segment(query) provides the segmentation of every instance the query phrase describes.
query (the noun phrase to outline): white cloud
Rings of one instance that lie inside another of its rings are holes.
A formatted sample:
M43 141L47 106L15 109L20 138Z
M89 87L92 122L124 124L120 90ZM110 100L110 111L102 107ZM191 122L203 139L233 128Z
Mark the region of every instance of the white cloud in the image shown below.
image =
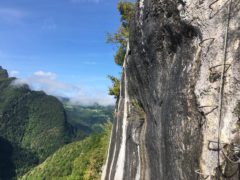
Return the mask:
M12 82L13 87L14 86L19 87L26 85L26 84L29 85L28 81L25 79L18 79Z
M55 73L49 72L45 72L40 70L40 71L35 72L34 74L36 77L43 78L48 78L53 80L57 78L55 77L57 77Z
M9 72L9 76L12 77L14 77L19 74L19 71L15 70L13 70Z
M42 90L48 94L51 95L64 97L68 97L73 104L88 105L92 105L96 103L106 106L107 105L113 105L115 102L114 98L109 96L106 92L101 92L97 90L90 90L86 88L83 88L83 86L78 86L63 82L59 81L56 74L51 72L45 72L41 70L36 72L31 76L27 78L22 79L18 79L14 81L13 85L18 86L25 85L23 84L28 84L31 89L36 90Z
M70 102L73 104L79 104L87 106L88 105L92 105L96 103L104 106L111 105L113 105L115 103L115 99L111 96L107 95L104 93L98 92L97 94L96 92L94 93L89 92L89 93L82 91L77 92L74 96L70 98Z

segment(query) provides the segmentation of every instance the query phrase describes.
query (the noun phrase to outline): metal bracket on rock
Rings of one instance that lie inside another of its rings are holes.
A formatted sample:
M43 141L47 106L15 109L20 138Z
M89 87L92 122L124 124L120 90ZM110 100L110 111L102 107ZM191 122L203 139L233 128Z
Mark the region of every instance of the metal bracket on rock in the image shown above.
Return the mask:
M218 141L214 141L210 140L208 142L208 150L213 151L221 151L223 147L227 145L227 143L221 143L219 144L223 144L222 145L221 149L219 145L218 146L219 142Z
M214 1L209 5L209 9L211 10L209 17L209 19L211 19L217 15L227 4L230 0L227 0L221 8L216 11L217 12L213 14L214 10L212 6L218 2L220 0L216 0Z
M199 176L202 176L203 178L203 180L205 180L209 178L210 176L211 175L206 175L199 171L201 170L199 169L194 171L196 172L194 173L198 174L197 180L198 178L199 180Z

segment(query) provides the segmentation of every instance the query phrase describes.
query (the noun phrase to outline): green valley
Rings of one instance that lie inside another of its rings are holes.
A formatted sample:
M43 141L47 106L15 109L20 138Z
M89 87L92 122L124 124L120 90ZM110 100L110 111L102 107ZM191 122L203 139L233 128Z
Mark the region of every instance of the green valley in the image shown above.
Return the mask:
M89 133L96 132L101 132L103 129L103 124L107 123L108 121L112 122L113 118L114 106L101 106L96 104L91 106L72 105L69 101L66 101L63 103L66 111L68 122L75 127L79 127L82 131L86 133L91 132Z
M109 139L110 138L111 124L107 124L105 127L103 132L94 134L87 138L82 141L75 142L65 146L59 150L51 156L44 162L25 175L21 180L34 180L38 179L55 180L96 180L100 179L100 176L102 171L102 167L106 158Z
M73 134L73 128L67 121L65 111L63 105L55 97L46 95L44 92L31 91L27 85L15 86L13 84L15 78L9 78L5 69L0 68L0 136L3 140L2 142L8 141L12 148L11 160L15 167L15 171L18 176L22 175L32 167L45 160L50 155L65 144L71 141Z
M83 179L96 179L99 175L106 154L109 135L111 124L113 117L113 106L105 107L97 105L86 107L78 105L72 105L66 101L62 103L55 97L47 95L43 92L33 91L25 84L17 85L14 83L17 78L9 78L7 71L0 66L0 180L9 180L20 179L25 174L24 179L51 179L54 177L58 178Z

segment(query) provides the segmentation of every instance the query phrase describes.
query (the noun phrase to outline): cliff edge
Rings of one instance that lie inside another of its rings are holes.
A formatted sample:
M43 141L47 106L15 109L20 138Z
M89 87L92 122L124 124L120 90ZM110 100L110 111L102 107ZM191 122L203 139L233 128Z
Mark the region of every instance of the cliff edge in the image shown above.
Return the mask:
M129 47L124 62L120 96L116 112L116 120L113 127L107 162L102 176L102 180L184 180L207 179L225 179L238 180L240 176L239 168L240 158L240 75L240 32L240 0L188 0L184 1L164 0L141 0L137 2L135 14L130 27Z

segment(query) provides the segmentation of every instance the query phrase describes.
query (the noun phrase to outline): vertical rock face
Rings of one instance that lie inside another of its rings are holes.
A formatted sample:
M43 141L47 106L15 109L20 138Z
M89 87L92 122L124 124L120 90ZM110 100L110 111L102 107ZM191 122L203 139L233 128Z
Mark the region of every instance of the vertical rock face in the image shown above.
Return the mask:
M233 180L239 179L239 175L240 129L239 125L240 113L240 47L240 0L220 0L216 1L208 0L189 0L185 1L167 0L139 0L137 4L136 12L131 25L129 44L129 49L125 58L121 88L121 94L116 113L116 119L113 128L108 157L102 179L107 180L171 180L218 179L229 178Z

